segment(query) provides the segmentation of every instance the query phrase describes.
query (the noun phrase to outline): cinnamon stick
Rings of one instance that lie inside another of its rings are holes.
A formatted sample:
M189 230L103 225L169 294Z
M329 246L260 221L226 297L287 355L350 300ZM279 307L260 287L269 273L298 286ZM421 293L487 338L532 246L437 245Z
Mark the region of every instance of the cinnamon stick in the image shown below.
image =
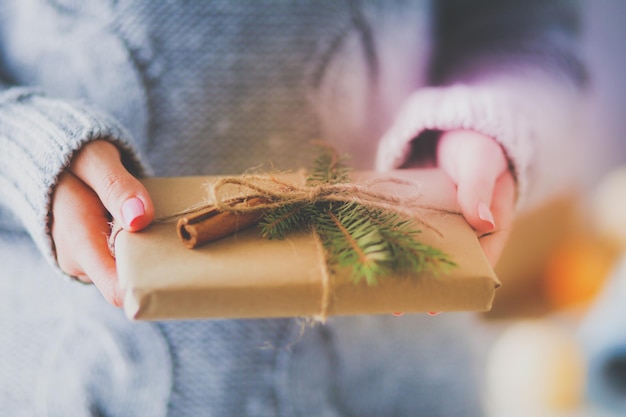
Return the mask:
M206 208L180 218L177 223L177 232L183 243L188 248L194 248L201 245L233 234L238 231L253 225L259 222L263 215L263 211L244 213L238 213L219 210L216 206L208 206ZM235 208L242 205L249 206L254 206L267 203L267 199L260 197L253 197L248 199L241 198L233 199L229 204Z

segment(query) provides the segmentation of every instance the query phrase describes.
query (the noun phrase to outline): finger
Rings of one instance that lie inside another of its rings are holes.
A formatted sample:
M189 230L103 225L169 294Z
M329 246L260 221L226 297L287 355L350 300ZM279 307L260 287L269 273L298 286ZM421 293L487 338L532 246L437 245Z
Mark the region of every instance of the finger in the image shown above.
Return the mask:
M507 172L499 178L495 185L492 202L492 209L497 226L496 230L491 233L484 235L479 239L482 248L488 260L492 266L495 266L504 248L509 236L514 217L515 191L516 186L512 174Z
M453 131L442 135L438 147L438 163L452 178L457 185L457 199L465 218L474 229L481 234L492 231L497 227L491 207L492 199L495 183L502 174L508 171L508 164L503 151L499 144L492 139L476 132L468 131Z
M94 190L104 205L115 219L121 221L127 230L136 231L146 227L152 220L154 216L154 208L150 197L144 186L133 176L128 172L121 162L119 150L111 143L104 141L95 141L85 146L73 159L70 169L76 176Z
M57 254L57 261L61 270L68 274L76 277L83 282L93 282L108 302L116 306L122 306L122 294L118 287L115 262L108 249L107 236L110 231L108 223L108 213L102 205L98 196L84 183L70 173L64 173L57 185L53 198L53 214L52 233Z
M123 294L119 286L117 276L115 260L111 256L108 249L106 238L97 239L93 239L101 229L95 226L92 230L86 230L92 237L86 241L80 252L81 266L85 273L91 280L98 289L107 302L117 307L122 307L123 303Z

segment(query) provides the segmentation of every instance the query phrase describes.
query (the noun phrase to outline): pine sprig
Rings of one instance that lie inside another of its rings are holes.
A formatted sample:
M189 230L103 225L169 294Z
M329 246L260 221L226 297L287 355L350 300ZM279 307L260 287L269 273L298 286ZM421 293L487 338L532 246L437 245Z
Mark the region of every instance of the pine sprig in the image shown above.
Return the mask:
M301 229L308 222L305 209L305 205L301 204L288 204L272 210L267 210L259 224L261 231L261 235L265 238L270 239L282 239L291 232Z
M440 273L448 273L457 266L445 253L438 249L417 240L417 236L420 232L415 226L413 221L409 219L403 219L396 213L379 213L374 217L381 226L380 228L383 239L388 243L392 254L391 259L393 259L390 269L403 273L414 272L419 273L426 272L430 272L436 275Z
M323 215L318 218L314 226L319 235L332 263L352 268L352 280L357 284L363 277L369 285L376 284L378 276L382 274L385 263L390 260L391 252L388 244L383 238L377 225L362 215L363 207L353 203L347 203L327 208Z
M267 211L260 223L262 236L271 239L281 239L293 232L314 229L318 234L326 251L329 264L352 268L351 278L356 284L363 280L369 285L375 285L381 277L394 273L414 273L429 272L434 274L447 273L457 265L442 251L417 240L420 231L412 220L401 217L397 212L373 209L357 202L317 202L289 204ZM312 171L306 182L308 186L346 183L350 182L349 174L350 170L332 149L325 147L314 163Z
M345 165L346 157L341 157L331 148L323 146L319 156L314 160L312 169L310 174L306 181L306 185L327 184L347 183L350 182L350 168Z

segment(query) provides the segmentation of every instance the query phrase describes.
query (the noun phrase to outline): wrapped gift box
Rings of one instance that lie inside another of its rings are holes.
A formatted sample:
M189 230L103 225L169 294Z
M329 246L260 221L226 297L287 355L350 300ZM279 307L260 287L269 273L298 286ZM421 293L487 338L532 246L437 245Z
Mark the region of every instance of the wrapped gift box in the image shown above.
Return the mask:
M143 231L134 233L122 231L115 236L115 252L120 284L125 294L124 308L129 318L147 320L209 318L326 317L331 315L384 314L396 312L463 311L486 311L490 309L499 282L483 253L474 232L461 215L425 209L421 214L436 230L421 226L420 240L445 252L458 266L447 274L422 274L382 277L377 285L355 284L350 278L351 271L343 268L328 267L323 250L313 234L303 233L290 235L283 240L268 240L260 237L258 227L252 227L195 249L187 249L178 238L175 222L156 222ZM430 170L396 171L384 174L362 172L353 174L355 183L382 175L409 178L418 185L409 186L382 182L376 186L377 191L399 195L417 195L424 204L458 211L454 195L454 186L442 171ZM153 199L157 219L180 212L208 198L207 187L219 177L176 177L172 178L150 178L143 180ZM293 174L286 179L301 181L302 175Z

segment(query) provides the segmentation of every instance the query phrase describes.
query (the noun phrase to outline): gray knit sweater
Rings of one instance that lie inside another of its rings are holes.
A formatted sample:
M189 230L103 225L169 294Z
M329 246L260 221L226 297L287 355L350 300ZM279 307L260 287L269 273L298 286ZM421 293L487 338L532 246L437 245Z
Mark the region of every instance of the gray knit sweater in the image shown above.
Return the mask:
M323 326L305 327L296 319L133 323L103 301L95 289L58 279L49 231L50 198L59 175L86 142L98 139L110 140L122 149L125 164L133 173L167 175L236 173L270 162L283 169L298 168L308 163L308 142L322 137L353 156L357 167L387 169L400 166L411 156L412 141L429 131L463 128L478 130L499 139L513 162L523 199L531 205L570 183L576 161L559 153L577 137L571 118L585 76L574 49L578 24L574 1L329 1L1 0L0 11L0 408L2 415L35 416L476 416L481 414L476 347L480 345L480 325L467 315L339 318ZM409 125L394 126L394 117L407 106L417 115ZM547 174L558 157L561 169Z

